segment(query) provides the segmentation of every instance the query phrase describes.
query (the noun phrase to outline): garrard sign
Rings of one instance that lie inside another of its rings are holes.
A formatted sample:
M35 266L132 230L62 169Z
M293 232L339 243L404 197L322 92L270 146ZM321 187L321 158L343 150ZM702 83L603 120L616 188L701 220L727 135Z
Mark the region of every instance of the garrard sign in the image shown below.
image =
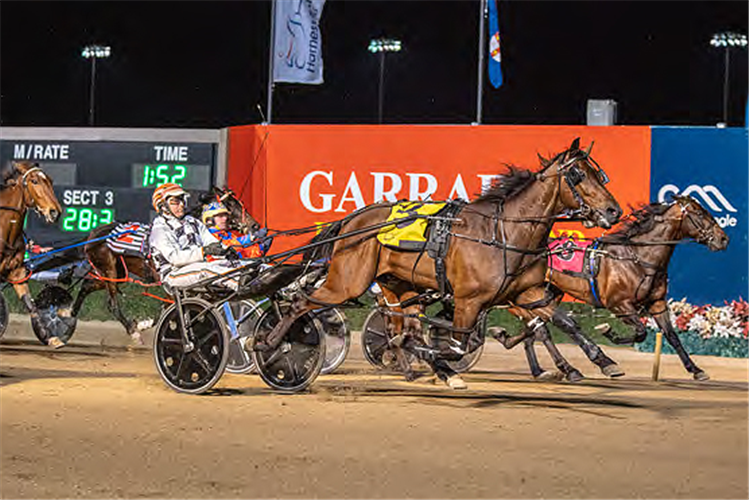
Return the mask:
M369 204L383 201L394 202L404 198L413 201L431 199L440 189L440 181L437 176L428 173L408 172L401 173L372 171L362 176L353 171L341 172L314 170L304 175L299 186L299 199L303 207L311 213L346 213L363 207ZM468 176L458 173L448 180L450 188L446 198L451 199L460 198L467 201L471 199L475 193L469 191L473 186L466 187L466 176L471 182L480 183L481 192L486 190L496 174L477 174L473 176ZM342 191L336 192L335 187L341 177L347 180ZM369 185L372 190L366 190Z
M731 214L738 212L723 194L716 186L708 184L702 186L694 184L690 185L682 191L679 187L673 184L666 184L659 189L658 194L658 202L666 201L670 194L676 195L678 194L691 196L712 212L713 214L717 213L720 215L714 215L716 220L721 228L734 227L738 224L738 219Z

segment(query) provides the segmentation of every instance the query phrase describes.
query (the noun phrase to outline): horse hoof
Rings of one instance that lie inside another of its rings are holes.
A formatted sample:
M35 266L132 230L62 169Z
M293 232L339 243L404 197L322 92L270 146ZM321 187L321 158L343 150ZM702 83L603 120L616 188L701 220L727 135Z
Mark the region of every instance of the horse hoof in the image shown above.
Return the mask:
M570 382L578 382L584 379L584 377L578 370L574 369L572 369L568 374L567 372L566 379Z
M467 386L463 379L458 375L453 375L446 380L447 385L454 390L463 390L467 389Z
M533 378L537 381L546 382L559 381L564 378L564 374L559 371L549 371L547 370L536 376Z
M710 379L709 375L705 372L701 370L693 374L694 379L698 381L706 381Z
M57 337L50 337L47 342L47 345L55 349L63 348L66 344L63 342Z
M626 374L616 363L613 363L601 368L601 372L606 376L613 378L620 377Z
M140 331L146 330L152 327L154 323L154 320L149 318L149 319L142 320L137 322L136 327L137 330Z

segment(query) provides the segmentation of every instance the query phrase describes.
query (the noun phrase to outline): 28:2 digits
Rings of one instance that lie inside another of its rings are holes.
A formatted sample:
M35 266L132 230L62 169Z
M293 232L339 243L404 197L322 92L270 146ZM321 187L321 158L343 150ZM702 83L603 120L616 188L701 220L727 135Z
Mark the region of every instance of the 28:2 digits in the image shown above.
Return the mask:
M114 218L114 209L106 208L74 207L66 207L64 216L62 220L62 227L63 231L79 231L84 232L89 231L99 226L113 222Z

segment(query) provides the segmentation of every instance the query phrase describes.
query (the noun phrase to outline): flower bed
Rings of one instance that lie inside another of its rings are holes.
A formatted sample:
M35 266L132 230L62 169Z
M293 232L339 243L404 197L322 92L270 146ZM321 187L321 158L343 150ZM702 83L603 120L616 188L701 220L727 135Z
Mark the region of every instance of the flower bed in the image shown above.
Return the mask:
M669 307L673 324L686 351L693 355L708 355L728 357L749 357L749 304L742 299L718 307L710 305L694 306L683 299L679 301L669 300ZM654 352L655 333L659 330L654 320L647 319L648 336L645 342L634 345L638 351ZM668 354L676 353L664 338L662 352Z

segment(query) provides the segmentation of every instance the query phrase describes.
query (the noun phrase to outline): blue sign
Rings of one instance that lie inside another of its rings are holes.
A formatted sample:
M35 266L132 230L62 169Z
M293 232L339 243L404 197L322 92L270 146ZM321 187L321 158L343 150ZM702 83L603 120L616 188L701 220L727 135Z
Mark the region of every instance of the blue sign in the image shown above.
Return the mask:
M651 201L669 200L669 194L691 195L713 214L730 239L727 251L711 252L707 247L694 243L677 246L669 266L669 297L678 300L686 297L688 302L699 305L710 304L722 306L725 301L749 297L747 277L749 253L748 238L749 213L747 206L747 193L749 181L749 131L745 128L667 127L652 127L651 160Z

